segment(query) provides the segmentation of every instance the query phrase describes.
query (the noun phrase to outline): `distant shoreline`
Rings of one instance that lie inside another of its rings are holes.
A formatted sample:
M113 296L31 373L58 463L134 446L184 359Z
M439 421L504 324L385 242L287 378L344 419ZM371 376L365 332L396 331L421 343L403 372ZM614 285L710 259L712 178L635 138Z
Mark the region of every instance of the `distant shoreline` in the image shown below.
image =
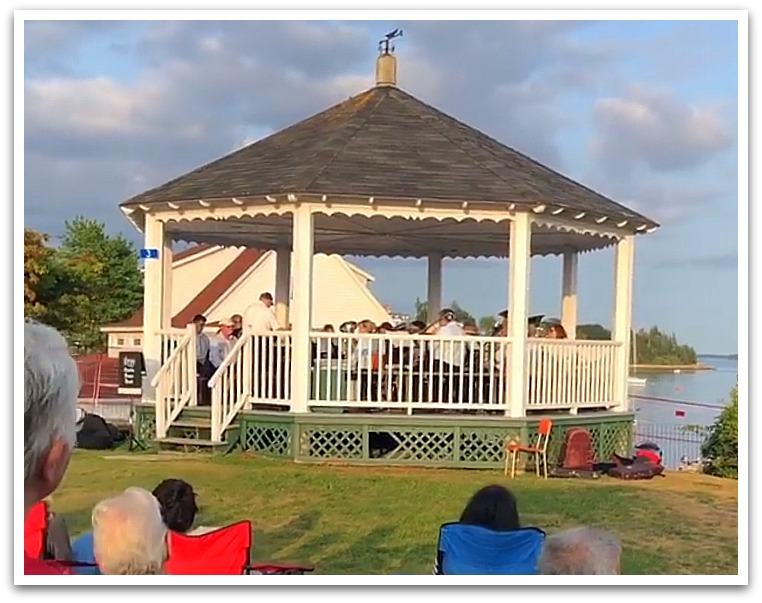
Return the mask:
M639 364L631 365L630 368L636 371L647 372L673 372L676 370L690 372L716 370L716 368L704 363L696 363L698 364L676 365L666 365L644 364Z

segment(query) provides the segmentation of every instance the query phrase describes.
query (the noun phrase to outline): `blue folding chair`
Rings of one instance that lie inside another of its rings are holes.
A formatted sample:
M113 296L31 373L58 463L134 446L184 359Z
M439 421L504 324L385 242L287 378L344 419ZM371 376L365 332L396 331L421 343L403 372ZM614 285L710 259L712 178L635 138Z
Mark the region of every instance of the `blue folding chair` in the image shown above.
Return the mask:
M537 575L537 564L545 538L545 532L537 528L531 527L508 531L498 532L479 526L457 523L449 523L441 526L439 534L436 574L445 575Z

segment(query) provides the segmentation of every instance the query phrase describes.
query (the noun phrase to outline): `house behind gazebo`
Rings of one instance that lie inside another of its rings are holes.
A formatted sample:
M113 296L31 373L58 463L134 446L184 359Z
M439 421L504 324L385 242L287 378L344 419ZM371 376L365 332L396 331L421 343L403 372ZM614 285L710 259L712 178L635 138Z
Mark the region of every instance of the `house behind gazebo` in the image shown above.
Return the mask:
M196 401L194 332L172 332L167 308L172 240L276 250L281 258L293 253L293 271L286 261L276 267L276 304L292 326L291 331L243 336L211 380L213 404L209 416L209 444L222 443L305 460L326 459L371 460L373 444L385 432L398 444L384 461L482 465L498 463L505 434L532 432L539 413L563 412L554 440L556 446L566 425L594 423L601 453L625 447L633 416L626 400L635 236L657 228L653 221L571 180L429 106L396 87L396 58L386 51L378 58L376 87L256 143L127 201L121 209L145 235L145 248L158 250L158 259L146 261L144 355L151 385L144 390L145 416L154 410L156 439L170 443L182 442L171 436L176 425L183 426ZM509 336L422 339L404 334L371 335L318 333L311 329L313 258L315 253L428 258L428 307L433 319L440 307L442 259L448 257L509 257ZM576 287L579 254L615 246L615 310L611 341L574 341L577 312ZM562 320L571 340L530 339L527 332L530 256L551 254L563 257ZM408 350L392 361L376 359L366 367L357 358L358 348ZM358 415L327 413L332 409L370 409L384 412ZM162 357L168 341L177 348L167 360ZM414 354L424 346L430 354Z

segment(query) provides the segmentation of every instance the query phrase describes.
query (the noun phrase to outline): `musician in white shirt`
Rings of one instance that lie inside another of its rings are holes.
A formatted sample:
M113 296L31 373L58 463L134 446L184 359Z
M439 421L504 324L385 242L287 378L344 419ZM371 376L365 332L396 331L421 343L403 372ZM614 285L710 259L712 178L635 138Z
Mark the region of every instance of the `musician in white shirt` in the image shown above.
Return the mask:
M272 309L274 302L272 294L268 292L264 292L260 296L258 300L246 308L244 313L243 322L246 328L250 333L257 334L263 334L282 329Z
M456 321L454 312L449 309L443 309L439 315L439 320L432 330L434 336L431 346L434 359L435 379L434 398L439 398L441 388L441 402L459 402L460 383L463 378L463 353L465 345L463 341L447 341L451 337L463 337L465 334L461 325ZM436 341L441 338L445 341Z

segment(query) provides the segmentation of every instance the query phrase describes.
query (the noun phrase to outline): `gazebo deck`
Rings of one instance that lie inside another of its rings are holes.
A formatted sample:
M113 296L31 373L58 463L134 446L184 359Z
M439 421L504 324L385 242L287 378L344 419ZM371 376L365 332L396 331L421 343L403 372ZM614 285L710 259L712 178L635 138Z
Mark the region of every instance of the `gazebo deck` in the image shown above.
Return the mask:
M540 416L511 418L495 414L470 414L454 411L422 411L411 416L394 411L361 412L355 409L335 412L322 411L305 413L256 409L240 411L225 434L222 449L252 452L264 456L298 461L380 465L406 465L492 469L502 467L505 459L505 443L507 438L521 438L525 443L536 435ZM597 411L572 415L543 413L543 417L551 417L554 422L549 448L549 460L554 463L558 459L567 429L581 426L590 432L597 458L608 459L614 453L626 455L631 443L634 415L629 413ZM184 409L169 435L186 450L207 449L209 445L208 435L211 425L211 408L190 407ZM136 405L136 438L146 446L155 440L155 404Z

